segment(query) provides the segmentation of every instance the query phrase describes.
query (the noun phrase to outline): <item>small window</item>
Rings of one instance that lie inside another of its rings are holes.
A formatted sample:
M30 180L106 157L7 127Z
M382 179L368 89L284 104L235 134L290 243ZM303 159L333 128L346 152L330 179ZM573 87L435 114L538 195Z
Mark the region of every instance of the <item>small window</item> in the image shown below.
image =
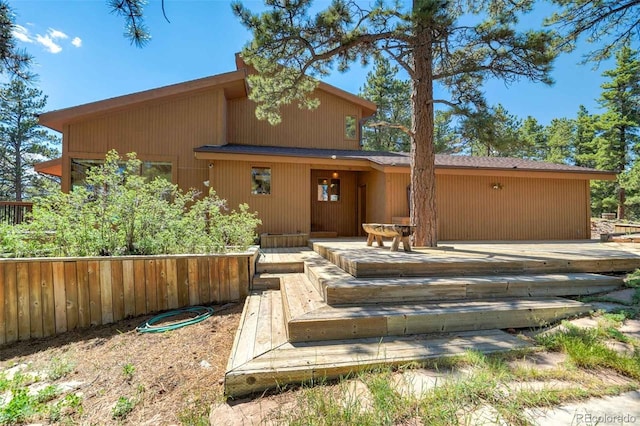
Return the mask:
M356 116L350 115L349 115L345 117L345 138L348 139L356 139L357 137Z
M321 202L328 202L340 201L340 179L331 179L322 178L318 179L317 192L317 200Z
M257 167L252 167L251 176L251 193L255 195L267 195L271 194L271 168Z

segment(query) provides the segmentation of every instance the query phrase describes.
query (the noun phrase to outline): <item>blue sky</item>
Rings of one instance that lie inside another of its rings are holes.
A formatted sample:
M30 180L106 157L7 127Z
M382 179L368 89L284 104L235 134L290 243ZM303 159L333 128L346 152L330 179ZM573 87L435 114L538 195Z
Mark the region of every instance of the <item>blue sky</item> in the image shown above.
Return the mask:
M39 75L38 86L49 97L47 110L58 109L234 70L234 55L251 37L232 13L229 1L207 0L165 0L167 15L171 22L167 23L162 15L160 1L152 0L145 10L147 23L152 35L150 43L143 48L134 47L123 35L124 19L111 14L105 0L10 0L19 28L20 45L36 58L33 70ZM590 65L579 65L582 51L562 56L557 60L553 74L556 84L552 86L522 82L506 86L500 81L489 82L484 88L490 104L502 103L508 111L522 118L531 115L546 125L554 117L574 117L581 103L592 112L597 112L597 99L603 80L601 72L613 66L611 62L602 64L598 70L593 70ZM356 94L363 85L367 71L356 65L349 72L342 74L337 72L323 81ZM542 10L527 19L526 24L535 28L546 11ZM256 1L244 1L253 10L259 9L263 3Z

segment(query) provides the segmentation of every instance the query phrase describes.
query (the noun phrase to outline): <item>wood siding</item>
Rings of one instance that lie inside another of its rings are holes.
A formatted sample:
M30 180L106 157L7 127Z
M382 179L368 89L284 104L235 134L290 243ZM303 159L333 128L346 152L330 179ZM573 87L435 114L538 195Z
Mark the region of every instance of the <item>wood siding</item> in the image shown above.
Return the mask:
M360 148L358 138L350 140L345 139L345 116L354 115L358 121L362 118L361 107L318 89L317 93L321 104L316 110L301 110L295 105L290 105L282 108L282 123L272 127L268 122L257 120L255 116L255 104L247 98L228 100L228 143L267 146L279 146L308 148L345 149L355 150Z
M311 232L336 232L338 236L354 236L358 235L357 212L357 172L339 171L337 179L340 179L340 197L339 201L318 201L317 185L319 179L326 179L331 182L333 170L311 170L310 192L311 214Z
M590 238L588 180L544 179L479 176L437 176L438 235L440 240L534 240L557 239L581 239ZM495 183L501 189L493 189Z
M136 152L139 158L154 161L172 161L174 182L185 190L192 187L202 191L206 190L203 183L208 177L207 162L194 159L193 148L208 144L218 145L225 143L226 123L226 102L222 89L200 92L187 96L175 97L149 102L65 126L63 149L63 190L68 190L70 185L70 158L81 158L102 159L107 151L114 148L121 154Z
M115 322L125 318L188 306L241 300L247 296L252 280L257 251L239 255L165 256L148 256L113 258L0 259L0 344L35 338L46 337L77 329Z
M358 185L366 185L366 222L371 223L383 223L390 220L387 209L387 193L390 192L387 188L386 183L386 175L379 171L359 172L358 181Z
M310 233L310 194L309 190L310 168L308 164L264 163L257 158L255 162L231 161L215 161L210 171L210 178L211 186L221 198L226 199L228 207L234 209L243 202L249 205L249 211L257 211L262 223L257 232L280 233ZM255 167L271 167L271 195L251 195L251 168Z

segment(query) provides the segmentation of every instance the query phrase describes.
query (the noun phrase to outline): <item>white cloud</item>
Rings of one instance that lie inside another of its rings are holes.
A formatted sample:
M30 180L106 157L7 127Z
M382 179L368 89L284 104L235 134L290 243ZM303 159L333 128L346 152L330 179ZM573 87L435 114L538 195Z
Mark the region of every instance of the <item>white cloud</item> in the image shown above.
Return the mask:
M57 38L63 39L67 39L68 37L68 35L61 31L53 29L54 28L49 28L48 32L48 36L49 36L53 39L59 39Z
M23 42L28 43L33 43L33 40L29 34L29 30L28 29L24 27L19 25L15 25L12 34L15 38Z
M45 35L39 34L32 36L28 28L16 24L11 34L19 41L26 43L37 43L41 45L49 52L55 54L59 53L64 49L60 43L61 40L65 40L70 38L67 34L62 31L52 28L48 29ZM69 43L77 48L82 47L82 40L78 37L74 37ZM34 24L26 24L30 26Z
M56 54L62 51L62 47L54 42L50 35L43 36L39 34L37 35L36 36L36 41L46 48L50 53Z

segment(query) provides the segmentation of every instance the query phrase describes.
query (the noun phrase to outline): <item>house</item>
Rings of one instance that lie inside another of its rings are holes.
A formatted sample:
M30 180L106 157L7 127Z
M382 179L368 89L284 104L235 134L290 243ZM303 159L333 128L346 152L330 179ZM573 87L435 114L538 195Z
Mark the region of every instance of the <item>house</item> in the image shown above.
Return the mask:
M263 223L260 233L307 233L318 236L362 236L361 223L406 221L408 214L409 158L407 154L361 151L360 124L377 110L373 103L321 82L315 93L321 103L316 110L310 111L291 106L282 109L282 123L276 127L255 118L253 103L247 97L247 66L238 58L236 71L46 113L40 116L40 124L63 133L62 157L36 166L38 171L60 176L64 192L82 183L86 169L100 162L108 150L115 149L120 153L135 152L143 162L141 173L150 176L165 176L184 189L192 187L204 192L212 188L233 207L246 202L252 211L257 211ZM516 159L437 155L436 162L438 229L440 240L511 240L582 239L590 237L590 179L615 179L615 174L586 168Z

